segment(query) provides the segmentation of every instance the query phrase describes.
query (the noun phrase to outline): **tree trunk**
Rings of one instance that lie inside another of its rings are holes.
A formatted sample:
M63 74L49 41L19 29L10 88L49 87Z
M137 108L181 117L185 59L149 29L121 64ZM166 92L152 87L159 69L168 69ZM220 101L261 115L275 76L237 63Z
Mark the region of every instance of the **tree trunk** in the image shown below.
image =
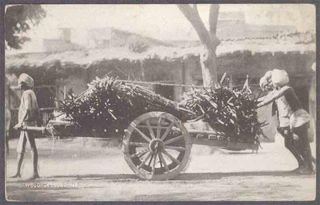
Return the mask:
M215 51L214 51L211 49L207 49L205 50L207 51L200 55L200 63L202 71L203 85L203 86L208 87L210 87L216 84L217 82L217 71L216 56Z
M203 86L208 87L214 86L217 82L217 70L216 53L216 49L220 42L216 35L217 26L219 9L219 5L213 3L210 7L209 20L209 32L206 28L204 24L199 15L196 4L194 4L192 8L189 4L182 4L177 6L183 14L185 16L195 29L201 41L204 46L204 52L200 56L200 61L202 72Z

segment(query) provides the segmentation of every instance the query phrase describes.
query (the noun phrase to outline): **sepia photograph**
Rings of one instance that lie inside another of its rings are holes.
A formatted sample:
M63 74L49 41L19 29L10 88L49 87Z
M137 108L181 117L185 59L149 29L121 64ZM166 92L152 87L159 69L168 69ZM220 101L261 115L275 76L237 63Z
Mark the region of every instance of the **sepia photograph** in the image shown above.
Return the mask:
M3 146L5 160L4 169L5 197L8 202L107 201L152 201L312 201L316 200L317 161L316 156L316 68L316 6L312 4L6 4L4 10L4 115Z

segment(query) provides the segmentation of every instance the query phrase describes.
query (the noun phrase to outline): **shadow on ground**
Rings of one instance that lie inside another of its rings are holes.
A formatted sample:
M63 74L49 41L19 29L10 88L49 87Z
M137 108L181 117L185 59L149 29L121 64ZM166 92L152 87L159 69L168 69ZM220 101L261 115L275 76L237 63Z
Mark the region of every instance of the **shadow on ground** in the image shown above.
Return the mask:
M175 178L170 180L170 181L181 180L187 181L198 180L196 181L203 180L214 180L229 177L262 176L292 176L297 175L297 174L290 171L261 171L257 172L237 172L203 173L183 173L179 175ZM118 182L121 181L140 180L136 175L132 174L90 174L86 175L59 175L47 177L39 179L40 181L44 181L49 180L49 181L56 180L63 180L67 179L74 180L114 180Z

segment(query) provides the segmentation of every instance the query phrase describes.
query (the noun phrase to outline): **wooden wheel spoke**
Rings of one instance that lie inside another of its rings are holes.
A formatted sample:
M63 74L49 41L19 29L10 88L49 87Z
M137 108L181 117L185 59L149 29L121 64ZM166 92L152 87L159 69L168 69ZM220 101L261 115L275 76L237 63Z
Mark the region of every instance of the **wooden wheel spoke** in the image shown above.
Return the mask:
M182 152L180 151L184 151L187 149L183 147L171 146L165 146L166 149L170 149L178 151Z
M153 139L155 139L155 136L149 121L147 118L146 123L147 126L149 131L152 138Z
M166 171L169 172L169 169L167 164L162 154L163 153L159 153L159 158L160 160L164 165Z
M168 127L163 135L162 134L161 140L165 140L165 139L172 128L174 124L174 122L172 122L169 127Z
M139 133L142 138L149 142L152 140L144 134L141 130L134 126L132 127Z
M154 155L153 153L149 161L148 166L150 167L153 157L154 159Z
M145 155L148 151L149 150L142 150L134 154L130 155L130 159L131 158L137 157L140 158Z
M162 117L159 117L157 129L156 137L157 139L160 138L160 134L161 128L160 130L161 126L161 123Z
M183 138L185 136L181 135L176 137L175 137L164 142L165 145L170 144L179 140Z
M147 143L134 142L130 142L129 144L130 146L141 147L148 147L149 144Z
M145 159L144 159L138 167L138 169L140 169L152 155L152 154L153 153L149 152Z
M158 154L158 155L160 167L161 169L163 167L163 163L162 162L159 154L161 153Z
M169 153L165 150L162 152L171 159L171 160L179 165L180 165L180 161L179 161L176 159Z
M157 152L154 156L154 160L152 166L152 177L155 173L155 168L157 156Z

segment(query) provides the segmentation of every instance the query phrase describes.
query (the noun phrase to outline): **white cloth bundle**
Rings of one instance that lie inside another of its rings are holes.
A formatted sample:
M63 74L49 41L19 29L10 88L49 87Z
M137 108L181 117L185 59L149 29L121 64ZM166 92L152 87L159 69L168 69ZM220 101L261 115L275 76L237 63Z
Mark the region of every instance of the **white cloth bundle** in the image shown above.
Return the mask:
M303 109L299 109L295 111L290 117L290 124L291 128L294 127L294 128L297 127L301 126L306 123L310 121L310 116L308 112Z

